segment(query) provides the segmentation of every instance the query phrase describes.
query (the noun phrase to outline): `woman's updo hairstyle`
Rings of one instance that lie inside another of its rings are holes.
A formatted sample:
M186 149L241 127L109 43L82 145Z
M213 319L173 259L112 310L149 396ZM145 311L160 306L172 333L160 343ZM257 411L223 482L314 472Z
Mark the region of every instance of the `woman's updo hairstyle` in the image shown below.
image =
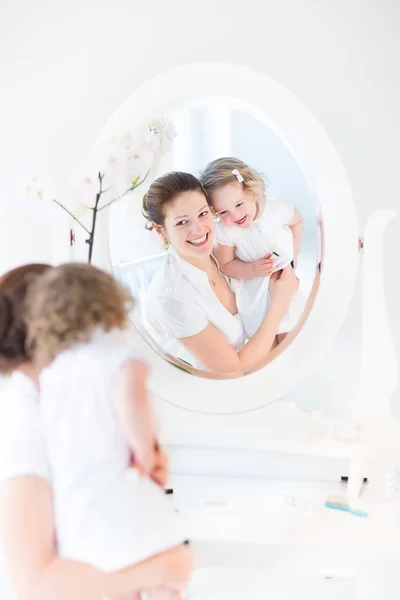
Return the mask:
M202 185L196 177L190 173L174 171L160 177L155 180L150 186L148 191L143 198L142 213L147 221L146 228L150 230L153 229L153 224L159 225L160 227L164 226L166 207L172 202L181 194L186 192L197 191L205 195Z
M50 265L42 264L28 264L9 271L0 278L0 374L9 374L29 359L25 347L26 343L27 331L24 306L29 286L40 276L50 268Z

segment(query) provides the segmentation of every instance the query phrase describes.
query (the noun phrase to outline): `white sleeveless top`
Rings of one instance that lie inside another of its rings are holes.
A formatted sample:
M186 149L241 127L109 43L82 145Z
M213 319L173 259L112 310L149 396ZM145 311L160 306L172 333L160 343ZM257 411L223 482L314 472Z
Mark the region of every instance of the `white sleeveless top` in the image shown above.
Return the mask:
M101 570L110 571L121 569L183 542L188 536L183 534L181 522L171 509L164 492L147 477L140 476L136 470L130 468L131 454L120 429L114 407L116 379L121 366L127 361L136 357L126 333L116 329L108 333L99 330L94 333L90 342L76 345L58 356L50 366L44 369L40 377L41 399L40 405L53 484L56 526L60 557L87 563Z

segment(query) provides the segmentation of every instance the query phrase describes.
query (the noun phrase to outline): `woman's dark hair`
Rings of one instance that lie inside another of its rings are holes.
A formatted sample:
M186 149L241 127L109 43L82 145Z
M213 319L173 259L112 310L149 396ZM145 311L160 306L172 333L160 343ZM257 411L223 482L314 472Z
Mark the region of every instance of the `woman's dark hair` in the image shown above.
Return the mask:
M0 373L7 374L11 372L28 360L25 348L27 330L24 315L24 305L29 285L39 276L49 269L51 265L41 264L28 264L14 269L3 275L0 279Z
M197 191L201 193L205 196L205 193L198 179L193 175L189 173L175 171L162 176L156 179L150 186L148 191L143 198L143 202L142 213L147 220L147 229L152 229L152 222L163 227L165 218L165 207L174 200L182 193L192 191Z

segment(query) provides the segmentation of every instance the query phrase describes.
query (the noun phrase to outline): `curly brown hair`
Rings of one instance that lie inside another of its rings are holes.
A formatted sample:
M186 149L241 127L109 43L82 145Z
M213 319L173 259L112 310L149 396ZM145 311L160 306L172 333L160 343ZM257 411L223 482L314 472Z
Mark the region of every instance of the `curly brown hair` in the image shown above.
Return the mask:
M212 206L212 191L224 187L224 186L238 181L237 177L231 172L236 169L244 179L243 186L254 198L257 203L262 207L266 202L268 190L268 181L263 175L253 168L252 168L243 161L233 157L223 157L213 161L208 164L200 176L200 182L208 197L210 203Z
M27 264L14 269L3 275L0 279L0 373L5 374L10 373L29 360L25 348L27 329L24 312L24 304L29 286L39 277L52 267L46 264Z
M26 303L26 319L28 327L27 352L42 364L48 364L60 353L78 343L88 342L96 328L101 327L106 331L116 328L124 329L128 324L129 311L133 304L133 299L130 293L109 274L88 264L68 263L52 269L30 287Z

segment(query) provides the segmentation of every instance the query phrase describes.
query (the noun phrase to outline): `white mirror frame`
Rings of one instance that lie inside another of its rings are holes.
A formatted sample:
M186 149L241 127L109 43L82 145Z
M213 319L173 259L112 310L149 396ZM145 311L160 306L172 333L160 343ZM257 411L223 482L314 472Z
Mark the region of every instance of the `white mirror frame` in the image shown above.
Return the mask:
M110 136L117 132L142 125L154 116L163 115L170 107L203 96L227 96L243 100L263 111L274 124L312 182L317 198L320 202L324 229L324 256L319 288L310 315L297 337L276 359L260 370L244 377L226 380L197 377L177 368L159 356L141 337L138 341L140 348L151 367L150 388L155 395L186 410L211 414L235 414L260 408L285 395L311 373L331 346L343 322L352 296L356 278L359 253L359 234L352 194L345 170L335 149L327 134L311 111L292 93L267 75L248 68L231 64L209 62L188 64L159 74L134 91L109 120L95 143L94 151L107 142Z

